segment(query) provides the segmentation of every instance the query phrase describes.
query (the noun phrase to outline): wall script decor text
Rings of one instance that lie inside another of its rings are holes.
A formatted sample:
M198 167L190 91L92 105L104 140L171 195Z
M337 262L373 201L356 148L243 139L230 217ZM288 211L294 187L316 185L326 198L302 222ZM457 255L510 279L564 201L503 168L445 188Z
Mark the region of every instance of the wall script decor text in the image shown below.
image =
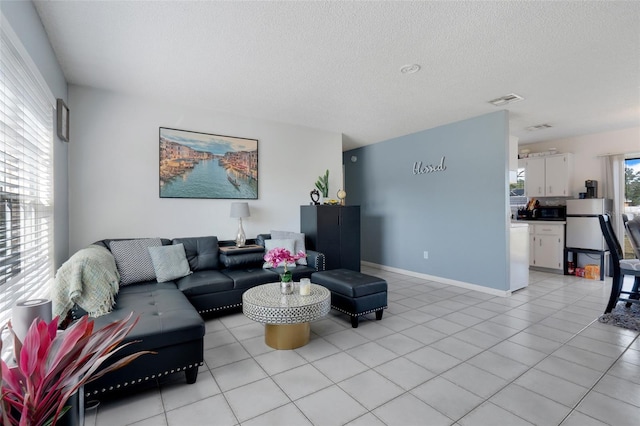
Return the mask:
M431 164L427 165L423 165L422 162L415 162L413 168L413 174L416 175L425 174L434 172L438 172L446 170L446 166L444 164L446 157L442 156L439 164L435 166Z

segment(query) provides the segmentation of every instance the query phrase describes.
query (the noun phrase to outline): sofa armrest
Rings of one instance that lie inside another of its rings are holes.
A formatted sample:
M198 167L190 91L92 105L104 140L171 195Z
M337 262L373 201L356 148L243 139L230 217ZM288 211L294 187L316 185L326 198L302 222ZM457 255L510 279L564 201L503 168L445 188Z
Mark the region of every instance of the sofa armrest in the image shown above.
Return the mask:
M326 268L326 259L323 253L307 249L306 251L307 257L307 265L316 269L316 271L324 271Z

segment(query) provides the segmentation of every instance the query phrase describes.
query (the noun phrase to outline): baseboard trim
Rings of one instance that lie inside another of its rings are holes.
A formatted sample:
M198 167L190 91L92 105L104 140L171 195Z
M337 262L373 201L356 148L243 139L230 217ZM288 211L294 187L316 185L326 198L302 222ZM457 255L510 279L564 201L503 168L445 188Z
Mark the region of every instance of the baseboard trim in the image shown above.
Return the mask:
M502 297L507 297L511 295L512 291L505 291L486 287L470 283L450 279L426 274L416 272L374 263L365 261L361 261L361 265L386 271L393 272L414 277L443 283L467 289Z
M530 265L528 269L535 271L551 273L560 275L564 275L564 271L560 269L555 269Z

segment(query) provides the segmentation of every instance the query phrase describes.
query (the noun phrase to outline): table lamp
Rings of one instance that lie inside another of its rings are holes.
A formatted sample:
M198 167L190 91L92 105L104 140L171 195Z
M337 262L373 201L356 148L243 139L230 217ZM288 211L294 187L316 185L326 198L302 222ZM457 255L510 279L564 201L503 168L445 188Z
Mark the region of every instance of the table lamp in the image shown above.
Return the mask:
M232 202L231 207L230 218L238 218L239 222L237 234L235 241L237 247L244 247L246 240L245 233L242 224L242 218L250 217L249 207L247 202Z

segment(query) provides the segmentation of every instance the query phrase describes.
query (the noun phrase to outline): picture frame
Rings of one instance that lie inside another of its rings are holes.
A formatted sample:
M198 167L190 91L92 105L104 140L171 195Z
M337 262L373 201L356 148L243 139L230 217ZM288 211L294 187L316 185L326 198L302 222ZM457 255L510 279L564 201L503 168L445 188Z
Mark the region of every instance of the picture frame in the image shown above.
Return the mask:
M169 128L159 127L159 198L232 199L258 199L258 140L233 136L228 136Z
M62 141L69 142L69 110L66 104L62 99L58 98L56 106L57 114L57 135Z

